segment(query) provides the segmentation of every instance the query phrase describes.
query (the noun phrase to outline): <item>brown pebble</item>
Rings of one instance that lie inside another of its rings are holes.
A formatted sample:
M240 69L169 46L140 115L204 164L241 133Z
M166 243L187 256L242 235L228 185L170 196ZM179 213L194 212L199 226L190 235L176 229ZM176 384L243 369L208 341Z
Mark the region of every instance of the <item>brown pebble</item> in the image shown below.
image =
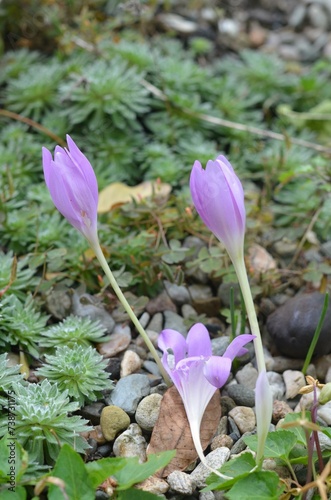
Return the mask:
M289 405L284 401L275 400L273 404L272 422L275 424L279 422L279 420L283 419L288 413L293 413L293 411Z
M216 448L225 447L231 449L233 445L233 439L229 436L225 434L217 436L212 440L211 445L211 449L212 451L216 449Z

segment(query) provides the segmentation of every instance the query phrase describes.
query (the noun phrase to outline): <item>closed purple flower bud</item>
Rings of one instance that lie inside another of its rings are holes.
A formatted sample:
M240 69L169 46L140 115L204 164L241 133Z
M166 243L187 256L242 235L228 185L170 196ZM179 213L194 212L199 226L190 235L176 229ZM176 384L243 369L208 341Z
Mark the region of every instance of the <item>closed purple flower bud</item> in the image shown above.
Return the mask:
M190 178L190 187L192 199L198 214L206 225L225 246L232 260L243 254L243 250L245 227L246 215L244 203L244 192L240 181L227 159L223 156L219 156L215 161L208 161L206 169L203 169L200 162L196 161L193 166Z
M48 188L54 204L59 211L69 222L73 226L81 232L87 239L92 247L98 245L97 226L98 188L96 177L90 163L68 134L67 139L68 149L56 146L53 159L50 151L44 147L42 151L44 175L46 184Z

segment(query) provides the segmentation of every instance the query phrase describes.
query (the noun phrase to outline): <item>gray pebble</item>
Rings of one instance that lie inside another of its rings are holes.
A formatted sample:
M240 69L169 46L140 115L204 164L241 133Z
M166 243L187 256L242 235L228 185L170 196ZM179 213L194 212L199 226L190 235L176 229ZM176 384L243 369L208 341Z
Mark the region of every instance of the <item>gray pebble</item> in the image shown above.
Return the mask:
M240 384L232 384L227 386L227 392L229 397L234 400L237 405L251 407L251 408L255 406L255 393L253 389L250 389Z
M107 333L111 333L114 329L115 325L115 322L111 315L97 299L91 295L87 294L78 295L75 291L72 296L72 313L80 317L88 317L92 320L97 320L101 323L102 327L106 329Z
M168 294L171 299L175 304L180 305L191 302L190 295L188 289L184 286L179 286L173 283L166 281L165 280L164 285L166 290Z
M193 284L188 287L190 295L193 301L201 300L210 299L213 297L213 293L211 287L207 285L201 284Z
M145 360L143 363L143 368L153 375L160 375L160 373L159 369L157 365L154 361L150 360Z
M228 459L230 455L230 450L225 447L220 447L211 452L205 457L208 465L216 470L220 468ZM191 480L196 484L198 488L202 488L206 486L206 481L205 483L206 478L210 475L211 471L201 462L194 470L191 474Z
M164 329L172 329L177 331L185 335L187 334L187 327L185 326L183 317L178 314L173 312L173 311L166 310L165 312L164 310L164 316L165 320Z
M148 324L147 329L155 332L159 332L160 333L163 327L163 316L161 312L157 312L159 313L154 314Z
M279 373L272 371L268 371L267 374L268 379L271 390L273 397L274 400L282 400L285 393L285 386L283 378Z
M171 489L176 492L180 493L184 495L191 495L195 488L195 484L193 483L190 475L181 471L178 470L171 472L167 478L167 481Z
M218 356L222 356L229 345L230 343L230 338L227 336L221 336L223 337L219 337L212 339L211 343L212 345L212 349L213 355Z
M120 379L106 401L108 405L114 405L121 408L130 415L134 414L141 399L149 394L150 390L150 384L148 376L143 374L132 374Z
M140 316L139 321L141 325L144 329L146 328L150 320L150 314L147 312L145 312Z
M258 372L256 368L250 363L248 363L241 369L237 371L235 379L236 378L238 382L238 383L247 388L250 389L254 390L256 385L256 383L258 376Z

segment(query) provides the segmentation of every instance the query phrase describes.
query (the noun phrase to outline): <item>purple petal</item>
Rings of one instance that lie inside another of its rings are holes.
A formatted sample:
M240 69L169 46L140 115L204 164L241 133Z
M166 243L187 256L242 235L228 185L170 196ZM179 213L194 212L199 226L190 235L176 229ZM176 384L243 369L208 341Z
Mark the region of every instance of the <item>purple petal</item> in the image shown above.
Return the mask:
M98 187L96 177L93 169L90 163L84 154L83 154L69 135L66 136L69 152L69 156L71 159L78 167L82 173L94 199L95 204L99 203L98 202Z
M239 179L236 175L231 165L223 156L219 156L216 161L208 161L205 171L201 166L200 162L196 161L193 166L190 179L190 188L193 202L200 217L207 226L226 247L231 256L242 251L244 239L246 213L244 203L244 193Z
M160 334L158 338L158 346L163 352L162 361L166 369L168 367L171 371L173 368L169 366L168 360L168 356L173 354L174 358L174 367L176 367L177 363L185 357L187 352L187 346L186 341L183 335L176 331L171 329L164 329Z
M43 147L43 164L45 180L53 201L56 207L65 218L87 238L92 245L96 245L98 241L97 234L97 205L98 201L97 190L97 181L91 165L68 135L68 143L73 153L71 153L56 145L53 161L50 151Z
M227 348L223 355L223 357L225 357L230 358L233 362L233 359L237 356L241 356L247 353L247 349L246 349L242 347L255 338L255 336L254 335L246 334L241 334L243 335L238 335L230 344Z
M209 333L206 327L201 323L197 323L189 330L186 341L188 348L188 357L197 356L210 357L212 354L212 350L210 338Z
M227 381L229 377L231 371L231 367L232 363L230 358L226 357L218 356L211 356L205 364L204 369L204 375L209 382L216 388L221 388Z
M180 360L176 368L176 375L174 381L176 387L182 398L190 425L193 422L198 422L200 427L201 420L204 412L210 400L215 392L215 388L205 377L204 372L205 360L200 357L193 357Z

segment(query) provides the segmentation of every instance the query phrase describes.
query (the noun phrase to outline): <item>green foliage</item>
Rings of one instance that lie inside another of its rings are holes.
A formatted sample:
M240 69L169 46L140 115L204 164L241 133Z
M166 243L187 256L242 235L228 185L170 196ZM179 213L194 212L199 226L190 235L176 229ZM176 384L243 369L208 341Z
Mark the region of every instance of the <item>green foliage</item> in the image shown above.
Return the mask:
M44 329L49 316L44 315L38 311L31 297L27 297L24 303L19 300L15 295L10 294L5 296L1 303L2 319L0 333L0 340L11 345L19 345L22 349L26 349L31 355L38 357L37 344L40 338L41 333Z
M70 346L66 345L57 347L54 355L45 355L46 363L41 367L37 369L38 376L45 377L52 383L56 383L60 391L67 391L69 397L73 400L78 402L80 406L84 406L85 404L96 400L102 397L102 391L112 389L113 385L105 369L108 363L92 346L87 347L84 345L74 344Z
M15 295L20 299L24 299L26 295L26 291L31 289L36 285L37 281L34 275L34 270L29 269L27 266L29 261L28 257L22 257L17 262L11 251L7 253L0 252L0 290L4 290L8 285L10 289L10 293Z
M47 379L38 384L29 384L25 386L17 383L12 385L12 390L15 394L13 398L15 402L15 436L19 442L28 453L30 461L36 461L39 465L49 464L56 460L61 447L65 442L82 454L88 447L88 443L78 434L91 429L86 425L87 421L78 416L67 416L80 407L76 402L69 403L68 392L65 390L61 392L56 384L51 384ZM0 436L4 436L8 429L8 420L6 412L0 419Z
M150 455L148 461L144 463L139 463L138 457L124 458L106 458L84 464L82 458L73 450L65 444L62 447L54 468L49 479L58 478L62 480L61 484L50 481L48 500L62 500L64 493L72 500L94 500L96 488L102 484L107 478L112 477L114 485L114 491L109 485L109 493L112 494L116 489L116 498L121 499L137 498L143 500L159 498L155 495L131 488L134 484L138 483L151 476L160 469L166 466L175 455L175 451L168 451L155 455Z
M104 335L106 331L99 321L91 319L87 317L81 317L70 315L59 323L51 326L41 332L40 345L49 348L53 348L65 345L69 347L73 347L78 345L88 347L93 343L106 342L109 338Z
M18 365L11 366L9 363L9 360L6 353L0 355L0 407L5 405L8 401L7 393L11 388L12 384L21 382L23 377L20 373L20 366Z
M103 60L98 60L84 68L81 74L73 74L69 83L63 84L61 92L67 104L65 112L72 124L80 124L87 120L89 128L93 130L98 129L102 126L105 116L110 116L115 127L123 129L129 125L132 127L137 115L148 111L148 103L147 92L140 82L142 76L134 67L129 67L120 59L115 58L108 63Z

